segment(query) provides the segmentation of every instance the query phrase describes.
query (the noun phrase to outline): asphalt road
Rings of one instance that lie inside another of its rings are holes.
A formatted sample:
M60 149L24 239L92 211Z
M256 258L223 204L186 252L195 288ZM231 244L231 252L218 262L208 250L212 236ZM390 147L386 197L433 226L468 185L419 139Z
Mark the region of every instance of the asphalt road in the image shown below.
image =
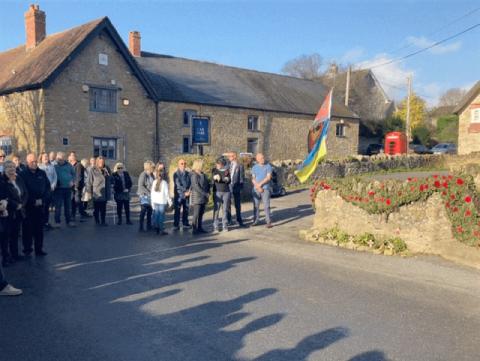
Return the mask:
M91 222L72 229L55 230L48 234L46 243L49 254L45 259L35 259L6 269L9 280L26 291L23 297L0 299L0 361L68 361L72 360L181 361L251 360L259 361L342 360L436 360L480 360L480 272L460 267L433 257L407 258L378 256L302 242L295 237L298 230L311 224L311 213L307 191L302 191L273 201L275 226L271 231L262 226L199 238L177 234L164 237L137 234L135 226L113 226L97 229Z

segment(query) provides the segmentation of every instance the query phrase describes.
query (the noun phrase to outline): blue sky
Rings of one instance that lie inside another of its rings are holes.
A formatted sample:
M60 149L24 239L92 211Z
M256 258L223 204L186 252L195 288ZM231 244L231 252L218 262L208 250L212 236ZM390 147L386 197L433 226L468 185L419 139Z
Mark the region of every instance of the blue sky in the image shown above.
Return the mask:
M319 53L327 62L331 60L363 66L380 63L408 53L480 22L480 11L449 25L452 21L480 6L479 1L441 1L388 1L346 0L316 1L142 1L107 0L53 1L36 1L47 14L47 33L55 33L102 16L108 16L126 41L129 30L141 31L143 50L271 72L279 72L285 62L302 54ZM452 87L469 87L480 78L480 27L469 33L401 63L375 68L375 72L390 96L397 99L404 95L405 79L409 73L413 73L415 90L433 105L441 92ZM0 52L25 42L23 15L31 1L1 0L0 5Z

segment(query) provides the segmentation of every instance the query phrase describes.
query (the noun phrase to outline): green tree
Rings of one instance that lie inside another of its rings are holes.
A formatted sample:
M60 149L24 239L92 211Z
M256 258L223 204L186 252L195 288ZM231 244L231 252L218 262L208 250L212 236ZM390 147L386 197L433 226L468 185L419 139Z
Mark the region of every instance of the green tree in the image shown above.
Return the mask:
M432 134L431 130L427 127L423 125L419 126L418 126L412 130L412 132L413 142L417 144L419 143L424 145L426 146L430 146L432 135Z
M412 130L416 128L424 125L424 121L426 116L426 102L421 98L414 93L413 93L411 97L410 104L410 129ZM404 98L400 104L399 108L395 114L395 116L400 118L404 123L406 122L407 108L407 98Z
M458 139L458 115L449 115L438 118L437 123L437 128L434 137L439 142L450 142L457 143Z

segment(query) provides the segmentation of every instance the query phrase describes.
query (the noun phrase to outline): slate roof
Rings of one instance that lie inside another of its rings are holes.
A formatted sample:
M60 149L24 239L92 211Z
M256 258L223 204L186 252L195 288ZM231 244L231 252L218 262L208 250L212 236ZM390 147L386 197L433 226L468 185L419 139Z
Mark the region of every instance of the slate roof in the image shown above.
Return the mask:
M477 82L465 95L454 110L454 113L458 115L463 111L465 107L469 105L473 100L480 92L480 81L477 81Z
M350 109L360 116L363 122L380 123L390 116L394 110L394 102L388 98L380 84L371 70L366 69L360 70L352 70L350 78L349 105ZM317 80L331 87L334 87L334 96L344 104L345 102L347 72L340 72L334 77L331 75L324 76Z
M107 32L119 49L124 58L151 96L154 97L154 92L138 65L130 55L126 47L108 18L104 17L74 28L58 33L47 36L43 41L34 48L27 51L24 45L0 53L0 95L48 86L55 78L82 49L88 44L91 39L103 31Z
M142 52L142 56L136 59L156 90L158 100L212 105L312 115L317 112L329 89L320 83L291 77L205 62L146 52ZM358 118L358 116L340 102L334 100L332 112L334 116L346 118Z

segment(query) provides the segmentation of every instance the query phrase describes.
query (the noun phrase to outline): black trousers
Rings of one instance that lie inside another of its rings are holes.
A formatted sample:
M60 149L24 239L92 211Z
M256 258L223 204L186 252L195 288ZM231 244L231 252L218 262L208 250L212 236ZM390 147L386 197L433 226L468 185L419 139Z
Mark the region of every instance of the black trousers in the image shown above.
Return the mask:
M49 224L50 214L50 206L52 205L53 197L53 192L52 192L44 199L43 214L44 216L43 221L45 225Z
M180 214L182 210L182 223L184 226L188 226L188 220L189 210L188 199L178 199L176 198L174 202L174 227L178 227L179 226L180 218Z
M0 233L0 246L2 258L4 260L8 260L10 256L9 251L9 244L8 229L7 227L8 223L6 219L2 219L2 226L1 224L2 229Z
M18 240L21 226L22 224L22 218L18 211L15 218L11 217L8 221L8 236L9 252L11 257L16 258L19 256Z
M233 192L230 201L233 197L233 201L235 209L236 215L236 219L239 224L243 224L243 222L241 214L241 192ZM228 215L227 215L229 224L232 220L232 216L231 201L230 202L228 209Z
M22 223L22 230L23 252L26 254L30 254L33 250L32 246L34 245L35 252L37 253L43 251L44 231L44 210L43 206L39 206L27 205L26 210L26 216Z
M205 204L194 204L193 206L192 204L193 210L193 217L192 222L193 232L202 230L203 215L205 211Z
M71 211L72 218L75 218L78 210L78 213L82 216L86 215L85 209L84 202L81 200L83 188L81 189L74 189L73 192L72 203L72 207L71 205L72 213Z
M140 225L139 223L139 228L142 229L144 228L145 217L147 218L146 221L146 225L148 230L151 229L152 225L152 212L153 210L150 204L142 204L141 206L141 210L139 218Z
M106 216L106 208L107 202L105 201L94 201L94 215L95 221L98 225L100 223L105 224Z
M130 222L130 201L128 200L116 200L117 212L117 214L119 222L123 221L122 220L122 208L125 212L126 220L128 222Z

